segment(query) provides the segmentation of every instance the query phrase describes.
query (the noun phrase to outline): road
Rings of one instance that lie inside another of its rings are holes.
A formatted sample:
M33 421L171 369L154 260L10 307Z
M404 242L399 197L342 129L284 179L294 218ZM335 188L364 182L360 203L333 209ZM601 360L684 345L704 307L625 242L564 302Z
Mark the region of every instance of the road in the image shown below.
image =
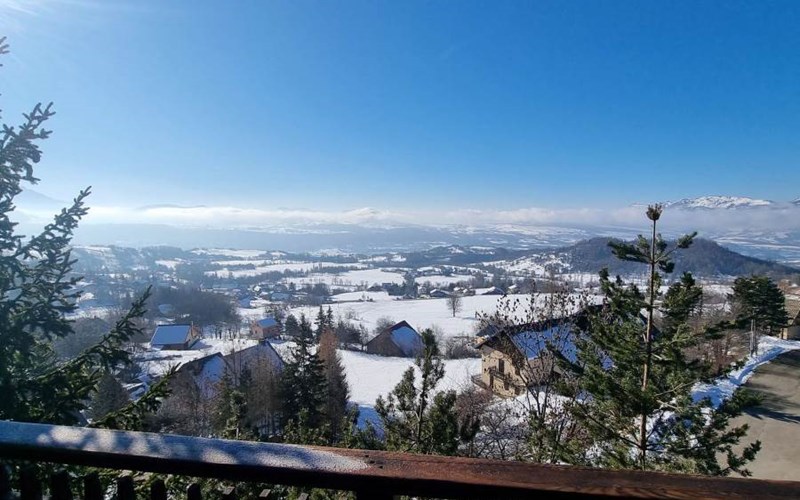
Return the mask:
M759 368L744 386L763 395L763 403L757 407L749 409L746 413L732 421L733 425L749 424L750 428L744 442L749 443L760 439L762 448L754 461L746 466L755 478L800 481L800 351L792 351Z

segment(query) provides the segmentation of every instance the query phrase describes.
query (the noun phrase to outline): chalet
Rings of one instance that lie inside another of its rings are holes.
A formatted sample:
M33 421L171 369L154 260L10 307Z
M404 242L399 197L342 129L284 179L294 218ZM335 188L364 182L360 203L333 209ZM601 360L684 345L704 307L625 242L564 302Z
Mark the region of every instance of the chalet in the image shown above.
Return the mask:
M785 308L789 317L789 324L781 330L781 338L792 340L800 339L800 295L795 295L787 294L785 297Z
M279 337L281 333L281 329L280 325L274 317L268 317L251 322L250 327L250 337L261 340Z
M481 374L474 379L476 383L501 396L512 397L521 394L527 389L543 383L547 377L556 376L561 372L549 350L553 348L557 349L568 359L574 360L576 355L574 344L572 320L561 320L500 328L491 326L483 329L476 344L482 359Z
M366 344L366 352L373 354L377 354L385 356L406 357L415 357L421 354L424 348L423 340L419 333L404 320L394 325L385 329Z
M577 360L576 336L588 328L588 318L592 311L599 311L601 306L590 306L583 310L570 316L534 323L501 327L490 324L479 331L475 346L481 352L482 364L481 374L473 378L477 385L484 387L501 396L511 397L521 394L527 389L535 388L562 375L562 370L556 361L555 351L572 363ZM660 330L654 326L653 335L660 335ZM639 320L644 327L646 319L640 315ZM603 364L608 367L611 361L607 358Z
M156 328L150 343L152 348L160 348L164 350L188 350L200 337L200 333L198 328L191 324L171 324L167 325L158 325Z
M492 286L482 293L481 295L505 295L504 291L498 287L494 286Z
M434 289L430 291L429 296L433 298L446 298L451 296L452 294L449 292L439 289Z

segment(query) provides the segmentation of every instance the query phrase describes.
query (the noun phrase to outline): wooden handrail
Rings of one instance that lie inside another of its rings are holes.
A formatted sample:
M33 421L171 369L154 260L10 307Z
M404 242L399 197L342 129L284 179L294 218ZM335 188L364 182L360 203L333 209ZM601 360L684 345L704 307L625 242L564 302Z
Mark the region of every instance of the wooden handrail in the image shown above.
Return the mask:
M317 447L198 438L183 436L0 421L0 459L18 459L229 480L367 492L383 495L412 495L445 498L530 498L535 494L548 498L800 498L800 482L774 481L612 470L376 451Z

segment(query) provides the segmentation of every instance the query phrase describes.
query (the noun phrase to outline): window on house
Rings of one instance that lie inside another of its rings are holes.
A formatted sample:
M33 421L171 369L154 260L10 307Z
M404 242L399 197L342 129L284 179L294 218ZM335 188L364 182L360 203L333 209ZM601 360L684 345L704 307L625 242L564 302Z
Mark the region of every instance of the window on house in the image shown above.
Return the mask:
M502 359L498 361L498 370L501 374L504 373L505 373L504 366L505 365L504 360L503 361Z

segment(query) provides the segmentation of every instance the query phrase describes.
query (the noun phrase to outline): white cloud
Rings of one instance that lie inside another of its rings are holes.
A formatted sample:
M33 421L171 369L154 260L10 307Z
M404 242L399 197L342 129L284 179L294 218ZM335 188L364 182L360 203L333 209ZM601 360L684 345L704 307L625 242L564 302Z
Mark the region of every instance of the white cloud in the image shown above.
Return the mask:
M269 209L226 206L198 206L190 207L162 205L139 208L112 206L93 206L85 220L86 224L113 223L160 224L197 227L259 229L302 227L332 224L444 226L456 225L474 227L496 226L519 227L555 226L644 228L646 224L643 206L630 206L613 209L581 208L555 208L532 207L509 210L492 210L462 209L446 211L421 210L400 212L365 207L351 210L335 211L293 209ZM800 207L786 204L777 207L730 210L692 210L668 209L662 218L662 228L666 231L698 230L702 232L714 232L735 230L800 231ZM44 221L53 217L50 210L19 207L20 214L27 219Z

